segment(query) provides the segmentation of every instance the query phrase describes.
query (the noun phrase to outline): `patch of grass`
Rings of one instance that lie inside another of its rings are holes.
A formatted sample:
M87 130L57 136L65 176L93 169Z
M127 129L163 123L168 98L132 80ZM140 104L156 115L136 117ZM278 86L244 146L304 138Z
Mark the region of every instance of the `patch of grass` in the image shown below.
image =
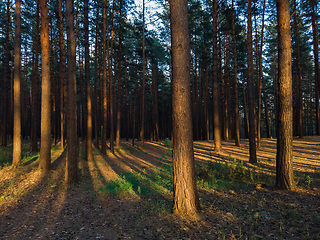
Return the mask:
M0 146L0 169L4 167L6 167L10 165L11 165L12 161L12 146L4 147L5 146Z
M104 187L100 189L101 192L105 194L115 195L119 195L134 194L133 188L132 184L128 181L126 180L125 176L123 176L118 179L114 180L113 180L107 183Z

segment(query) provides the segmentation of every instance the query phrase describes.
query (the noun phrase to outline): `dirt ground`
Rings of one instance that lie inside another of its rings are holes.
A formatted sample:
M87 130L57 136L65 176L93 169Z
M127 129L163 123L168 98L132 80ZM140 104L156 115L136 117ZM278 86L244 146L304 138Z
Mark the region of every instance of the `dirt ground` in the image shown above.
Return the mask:
M98 149L94 149L94 162L85 162L83 149L79 147L79 183L67 188L64 184L65 161L66 151L57 146L52 148L52 169L49 174L41 175L37 172L38 160L31 157L18 169L14 171L8 166L0 170L0 239L320 239L320 137L306 137L302 139L294 139L293 153L294 171L298 188L294 192L272 190L275 178L276 139L262 139L262 148L257 151L259 164L255 167L248 164L249 153L248 140L242 140L240 148L236 147L233 141L222 141L223 153L218 155L213 153L213 141L196 141L194 146L197 174L206 169L213 177L209 177L209 183L198 177L199 193L202 210L200 217L193 219L175 216L171 212L173 194L169 176L165 177L171 162L170 151L164 142L146 142L144 150L139 147L139 142L133 147L130 142L122 141L121 148L113 154L101 155ZM255 176L252 181L235 179L232 175L236 173L236 169L244 163L247 168L253 167ZM218 164L225 166L223 171L231 171L228 178L228 172L216 172L212 175L208 166L219 166ZM119 189L123 192L112 192Z

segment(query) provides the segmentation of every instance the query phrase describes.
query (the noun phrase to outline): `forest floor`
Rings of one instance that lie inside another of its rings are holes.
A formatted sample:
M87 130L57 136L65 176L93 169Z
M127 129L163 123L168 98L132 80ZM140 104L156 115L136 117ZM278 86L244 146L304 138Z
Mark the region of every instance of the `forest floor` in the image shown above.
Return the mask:
M94 149L94 159L91 163L84 160L84 149L79 146L79 183L67 188L64 183L66 149L62 150L59 145L52 147L52 169L50 173L42 175L37 171L39 154L34 154L26 143L23 147L23 165L14 171L9 165L12 157L12 145L6 148L0 147L0 215L0 239L154 239L320 239L320 137L306 137L302 139L294 139L293 153L295 181L299 187L294 191L273 191L275 176L276 139L262 139L262 146L257 152L258 164L254 165L248 164L248 140L242 140L240 148L235 146L233 141L223 141L223 154L214 154L212 141L195 141L194 146L199 193L202 211L200 217L193 219L175 216L171 212L173 195L172 178L171 144L169 140L158 142L147 142L142 150L139 146L139 141L135 147L129 142L121 141L121 147L113 154L101 155L99 150Z

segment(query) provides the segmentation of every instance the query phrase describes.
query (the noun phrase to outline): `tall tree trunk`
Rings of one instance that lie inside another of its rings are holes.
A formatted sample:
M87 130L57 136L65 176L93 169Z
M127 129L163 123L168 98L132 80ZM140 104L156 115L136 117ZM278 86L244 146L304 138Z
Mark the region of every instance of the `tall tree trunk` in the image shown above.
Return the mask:
M14 50L15 54L14 59L14 121L13 144L13 159L12 166L16 167L21 164L21 16L20 12L21 6L21 0L15 0L15 43Z
M113 77L113 73L112 69L113 61L113 46L114 22L114 18L115 4L115 0L113 0L112 18L111 27L110 42L111 40L110 47L110 53L108 57L108 66L109 74L108 72L109 80L109 95L110 101L109 99L110 105L110 149L113 154L114 154L114 118L113 114L114 106L114 96Z
M141 109L142 107L141 116L141 125L140 134L141 146L143 149L144 145L144 140L145 122L145 0L143 0L143 14L142 39L142 52L143 58L142 63L143 61L142 84L142 104Z
M94 109L95 135L95 139L96 147L98 150L99 146L99 126L98 113L99 105L97 100L98 96L98 78L101 82L101 78L99 79L98 75L99 77L100 70L98 73L98 50L100 46L98 39L99 27L99 4L97 4L96 15L96 27L95 46L95 65L94 72L95 70L94 81L94 98L93 100L94 104L93 105Z
M78 163L77 158L77 133L76 106L76 42L74 30L74 13L73 0L66 0L66 20L67 38L68 70L68 75L67 92L68 90L67 99L67 121L66 119L67 127L67 157L66 168L65 181L67 185L72 185L78 181L77 174Z
M277 3L279 36L278 35L279 43L279 100L279 132L277 148L276 173L276 182L275 189L284 189L293 190L295 187L293 176L292 149L293 132L292 129L292 93L291 58L291 42L290 19L290 11L289 0L278 0Z
M35 43L35 51L34 58L33 71L34 75L32 79L32 107L31 105L32 113L31 134L31 140L30 144L33 152L37 152L38 150L38 146L37 141L38 137L39 107L39 101L40 103L39 94L39 70L38 72L39 66L39 22L39 16L40 8L39 1L37 1L36 20L36 25L35 40L34 45Z
M41 99L41 143L39 165L39 171L46 172L50 171L51 157L51 107L50 96L51 92L50 73L50 60L49 37L49 26L48 9L47 0L40 0L41 22L41 60L42 74Z
M260 128L261 122L261 83L263 80L262 58L264 32L264 28L265 10L265 0L264 0L263 5L262 22L261 37L260 44L260 48L258 54L259 59L258 60L259 66L258 71L259 71L258 75L257 84L257 96L258 98L257 103L258 107L257 112L257 148L259 149L261 146L261 126Z
M230 78L229 70L230 72L229 65L229 51L228 53L229 42L228 35L226 35L225 44L225 63L224 70L225 68L224 79L224 90L225 88L224 95L224 102L225 106L224 110L225 114L225 121L224 119L225 127L225 132L224 137L225 135L225 140L229 140L231 136L230 131L231 131L231 127L230 120L231 115L229 112L230 102L230 81L229 76Z
M173 165L174 187L174 202L173 209L176 214L186 214L192 216L200 211L200 204L196 185L195 164L193 150L192 121L190 86L190 53L188 27L188 11L187 0L171 0L170 2L172 49L172 67L173 71L172 86L172 109L173 131Z
M221 142L220 122L219 113L219 104L218 83L219 85L218 72L217 62L218 54L217 42L217 38L218 10L218 2L217 0L213 0L213 16L212 14L213 22L213 128L214 138L215 148L215 152L218 153L222 151Z
M86 113L87 117L86 121L87 125L86 132L86 159L87 161L91 161L93 160L92 147L92 101L91 97L90 76L90 66L89 57L90 59L89 52L89 22L88 15L89 9L88 4L88 0L84 0L84 23L85 37L84 41L85 49L85 76L87 91L87 109Z
M102 123L103 121L101 132L101 152L106 155L106 145L107 125L107 75L106 62L107 58L106 49L107 49L106 38L108 33L107 30L107 18L106 14L107 10L107 1L103 0L103 28L102 33L103 39L102 43L103 47L103 56L102 60L103 70L102 89L103 87L102 94Z
M315 74L314 73L315 78L315 83L316 89L315 93L316 97L316 133L319 137L320 133L320 116L319 105L319 101L320 87L319 89L320 81L319 62L319 50L318 46L319 44L318 29L318 25L316 21L317 6L314 2L314 0L311 0L312 19L313 39L314 62Z
M64 91L66 79L66 62L65 43L63 27L62 6L61 0L58 0L57 5L58 3L58 20L59 36L60 56L60 60L59 64L60 70L59 69L60 85L60 131L61 147L63 150L64 146L64 137L65 139L64 130L64 118L65 120L64 113L64 96Z
M299 138L303 138L303 115L302 84L301 74L300 55L299 32L298 28L297 17L297 13L295 10L294 17L294 27L295 47L295 69L296 69L295 73L296 87L297 91L296 100L297 105L296 112L297 116L295 120L297 128L297 134ZM296 10L296 0L294 4Z
M152 87L154 94L154 104L155 102L154 108L155 128L155 136L154 140L157 141L159 141L160 140L159 135L159 114L158 97L158 67L156 62L153 66L152 73Z
M117 119L116 138L116 147L120 149L121 127L121 83L121 67L122 47L122 0L120 0L120 10L119 29L119 41L118 60L118 84L117 103Z
M234 6L234 0L232 0L232 32L233 52L233 72L234 92L234 97L233 95L234 101L234 127L234 131L235 145L239 147L240 147L240 130L239 111L238 94L238 90L237 71L237 52L236 47L235 28L235 16L234 11L235 13Z
M256 149L255 132L255 121L254 110L255 106L254 93L253 67L253 60L252 39L252 17L251 10L252 12L251 0L248 0L248 30L247 34L248 38L248 58L247 56L248 62L248 94L249 116L249 137L250 157L249 162L252 163L257 163Z

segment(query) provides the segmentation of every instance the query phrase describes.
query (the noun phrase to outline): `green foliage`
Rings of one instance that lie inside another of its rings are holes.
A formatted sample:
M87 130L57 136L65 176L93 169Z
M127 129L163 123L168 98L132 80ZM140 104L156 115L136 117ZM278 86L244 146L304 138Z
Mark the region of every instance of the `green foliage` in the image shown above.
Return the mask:
M105 194L118 195L124 195L129 193L130 194L134 193L132 185L128 180L127 182L124 176L116 180L113 180L105 185L104 187L99 190Z
M8 147L0 146L0 170L3 166L4 167L11 165L12 161L12 147Z

